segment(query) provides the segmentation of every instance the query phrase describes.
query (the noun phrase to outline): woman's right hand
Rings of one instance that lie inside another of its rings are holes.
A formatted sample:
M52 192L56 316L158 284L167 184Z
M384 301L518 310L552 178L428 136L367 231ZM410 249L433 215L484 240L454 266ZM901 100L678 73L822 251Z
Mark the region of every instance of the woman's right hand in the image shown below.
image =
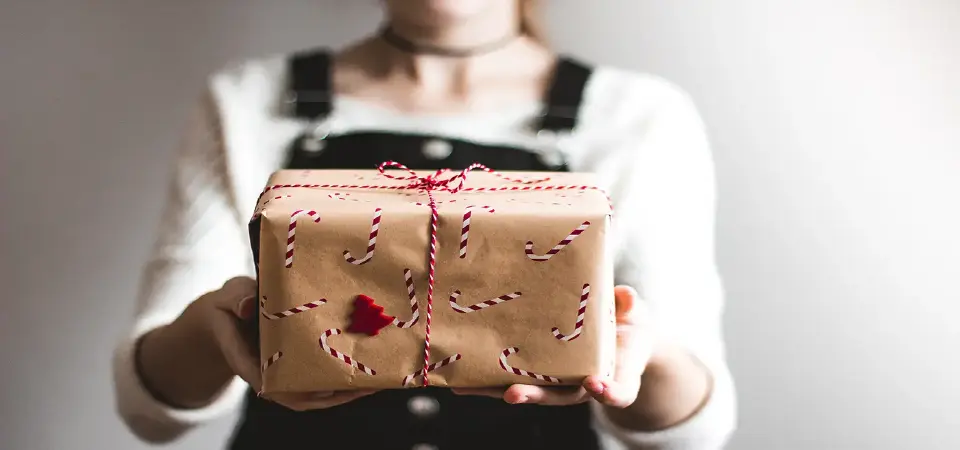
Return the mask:
M200 407L212 400L236 374L258 392L261 387L260 359L252 328L256 319L258 290L256 281L247 277L229 279L221 288L203 295L188 306L181 316L170 325L156 329L144 336L138 354L141 376L153 392L165 402L184 408ZM270 395L270 400L296 411L328 408L346 403L375 392L369 390L322 392Z
M221 351L226 362L234 372L256 390L261 388L261 374L258 348L254 347L256 341L249 334L250 327L242 322L256 320L258 287L256 281L247 277L238 277L227 281L222 288L203 297L199 301L208 302L206 322L212 337ZM371 394L377 391L365 390L353 391L329 391L306 393L284 393L271 395L270 400L297 411L328 408L346 403Z

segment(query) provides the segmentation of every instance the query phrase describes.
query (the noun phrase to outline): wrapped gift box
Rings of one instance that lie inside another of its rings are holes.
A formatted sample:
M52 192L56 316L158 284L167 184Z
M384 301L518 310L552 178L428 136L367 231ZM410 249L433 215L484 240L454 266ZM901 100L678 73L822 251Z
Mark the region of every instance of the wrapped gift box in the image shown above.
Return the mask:
M273 173L250 221L250 236L258 273L261 302L258 327L263 376L262 394L333 390L410 388L424 385L425 348L429 308L429 368L426 381L430 386L485 387L515 384L577 385L588 375L607 375L613 370L615 345L613 254L609 241L610 205L589 174L506 172L502 174L474 171L462 178L454 171L416 179L391 179L412 176L403 171L287 170ZM428 305L432 220L431 195L435 200L437 219L432 302Z

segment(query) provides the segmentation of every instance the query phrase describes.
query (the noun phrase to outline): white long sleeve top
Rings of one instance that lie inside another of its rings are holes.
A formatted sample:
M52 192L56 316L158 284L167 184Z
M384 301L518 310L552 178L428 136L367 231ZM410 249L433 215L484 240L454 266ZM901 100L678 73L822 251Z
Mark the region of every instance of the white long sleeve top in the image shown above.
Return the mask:
M709 399L696 415L672 428L650 433L623 430L608 420L600 407L594 407L594 425L604 440L635 449L712 450L723 448L736 425L735 387L726 363L722 324L724 295L714 256L715 191L712 157L703 122L689 96L669 82L653 76L602 66L595 68L586 88L576 130L547 146L527 127L542 106L534 104L488 113L419 116L400 113L351 98L336 97L330 123L334 133L367 130L423 133L521 148L546 156L559 151L572 171L598 173L617 210L612 231L617 242L616 282L633 286L650 307L661 335L686 348L712 372L713 388ZM143 439L156 442L171 441L186 431L240 407L247 386L238 376L217 399L205 407L188 410L174 408L155 399L142 385L134 365L135 341L150 330L173 321L189 303L234 276L255 276L246 227L256 199L271 172L281 168L289 142L313 124L281 114L287 87L287 55L276 55L233 65L211 75L179 149L156 245L146 266L133 322L115 349L113 371L118 411L131 430Z

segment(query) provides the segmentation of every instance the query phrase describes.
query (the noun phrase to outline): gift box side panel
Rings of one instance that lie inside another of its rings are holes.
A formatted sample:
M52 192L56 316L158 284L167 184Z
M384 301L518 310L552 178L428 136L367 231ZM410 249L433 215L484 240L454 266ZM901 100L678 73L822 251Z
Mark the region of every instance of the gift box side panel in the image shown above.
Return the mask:
M601 370L600 374L612 380L616 367L617 337L616 309L614 291L610 289L596 299L599 307L595 310L596 315L592 317L599 332L599 338L600 344L597 363ZM607 232L603 244L603 252L601 278L602 285L614 287L616 283L615 275L616 247L615 235L611 232L612 228L612 216L608 215L604 220Z
M258 297L260 293L259 282L260 278L259 274L260 252L260 231L262 223L262 215L256 215L248 224L248 229L249 239L253 260L255 267L255 273L258 284ZM263 351L260 342L260 331L259 314L255 314L252 319L242 322L241 326L245 336L249 337L249 342L250 348L257 349L261 365L265 362ZM262 385L257 389L262 390Z

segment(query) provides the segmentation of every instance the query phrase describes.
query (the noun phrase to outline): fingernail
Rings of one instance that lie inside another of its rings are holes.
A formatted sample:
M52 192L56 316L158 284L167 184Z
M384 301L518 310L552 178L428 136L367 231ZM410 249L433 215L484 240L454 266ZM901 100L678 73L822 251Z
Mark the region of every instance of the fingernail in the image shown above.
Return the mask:
M240 300L238 306L238 313L239 317L245 319L250 317L253 313L253 304L254 296L249 296L251 297L246 297Z
M595 378L591 378L586 380L583 386L587 391L593 394L602 394L604 389L603 385L600 381Z

